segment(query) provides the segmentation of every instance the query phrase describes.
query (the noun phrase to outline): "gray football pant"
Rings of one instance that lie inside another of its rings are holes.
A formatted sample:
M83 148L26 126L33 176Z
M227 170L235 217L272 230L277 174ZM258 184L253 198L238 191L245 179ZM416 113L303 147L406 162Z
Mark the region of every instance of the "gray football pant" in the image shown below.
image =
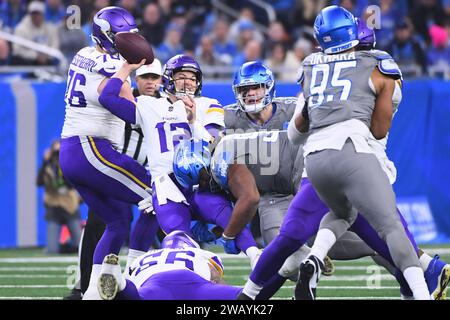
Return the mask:
M395 195L387 177L375 156L367 153L357 153L352 142L349 138L341 150L328 149L309 154L305 160L305 166L310 180L320 197L327 205L330 211L321 221L320 229L328 229L332 231L338 240L353 223L359 211L386 243L396 266L403 272L407 267L420 267L419 261L410 242L407 237L396 210Z
M279 233L280 227L285 216L288 208L293 198L293 195L271 194L265 194L261 195L258 209L259 213L260 221L260 229L262 237L266 245L270 243Z

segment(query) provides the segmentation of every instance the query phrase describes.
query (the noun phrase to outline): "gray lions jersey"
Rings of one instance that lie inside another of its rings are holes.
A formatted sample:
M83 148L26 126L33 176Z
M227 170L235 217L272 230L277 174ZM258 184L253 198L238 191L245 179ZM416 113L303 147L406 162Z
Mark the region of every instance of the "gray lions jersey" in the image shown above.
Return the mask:
M337 123L352 119L358 119L369 127L376 97L370 78L374 68L378 67L379 71L396 79L401 78L401 74L396 63L388 53L376 50L361 51L330 55L325 54L321 52L312 54L305 58L302 65L303 69L300 79L303 83L304 95L308 108L308 114L310 122L310 130L313 132L318 129Z
M301 156L300 163L303 164L302 153L298 146L291 144L288 139L286 131L264 131L227 135L220 140L214 150L211 161L211 171L213 179L224 189L228 189L228 169L230 165L234 163L247 165L254 177L260 194L272 193L285 194L294 194L299 182L302 168L296 169L294 164L299 163L297 158ZM297 180L293 178L293 171L299 172Z
M228 105L224 107L225 113L225 127L228 132L232 130L237 133L266 130L283 130L287 129L288 124L294 114L297 101L297 97L279 97L273 99L272 103L274 108L274 112L272 116L267 122L262 125L260 125L255 122L241 109L235 104ZM289 150L289 152L298 152L296 155L292 154L285 154L288 159L294 158L293 157L297 159L294 164L292 167L290 161L287 162L291 171L285 173L290 175L294 188L294 192L298 189L303 169L303 163L302 148L297 147ZM286 188L274 185L264 185L268 179L257 179L257 184L260 194L269 193L291 194L291 188ZM281 170L285 170L284 166ZM284 162L280 162L284 165Z

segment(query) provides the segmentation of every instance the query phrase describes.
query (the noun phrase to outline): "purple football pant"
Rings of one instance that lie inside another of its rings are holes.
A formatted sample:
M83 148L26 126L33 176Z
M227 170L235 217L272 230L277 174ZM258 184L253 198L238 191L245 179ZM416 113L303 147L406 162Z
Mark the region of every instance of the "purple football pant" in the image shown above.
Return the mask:
M118 299L137 300L235 300L243 288L222 284L216 284L206 280L200 276L188 270L176 270L158 273L152 276L147 280L143 284L138 290L132 281L127 280L126 288L118 294Z
M263 286L277 273L286 259L297 250L312 236L318 232L322 217L329 211L325 204L321 201L312 185L307 178L303 178L300 189L292 201L281 226L279 235L265 248L255 268L249 278L256 284ZM369 224L362 215L358 214L357 218L351 229L374 250L394 266L390 253L386 244ZM408 236L417 253L419 251L412 235L408 230L406 222L399 212L400 217Z
M182 188L175 182L185 196L190 206L183 203L176 203L169 200L165 205L159 205L155 191L153 197L153 204L159 224L164 232L167 234L175 230L183 230L192 236L190 225L192 219L196 219L215 224L225 229L231 218L233 209L232 204L226 195L219 193L214 193L203 191L190 192ZM236 236L236 244L238 248L245 252L250 247L257 245L249 229L245 228Z
M76 136L68 138L61 139L60 160L61 168L65 178L74 186L88 206L106 223L106 229L95 250L93 264L101 264L106 255L112 253L118 254L129 233L132 216L129 204L135 204L150 195L144 190L150 185L150 177L146 172L145 168L128 156L117 152L108 140L86 136Z

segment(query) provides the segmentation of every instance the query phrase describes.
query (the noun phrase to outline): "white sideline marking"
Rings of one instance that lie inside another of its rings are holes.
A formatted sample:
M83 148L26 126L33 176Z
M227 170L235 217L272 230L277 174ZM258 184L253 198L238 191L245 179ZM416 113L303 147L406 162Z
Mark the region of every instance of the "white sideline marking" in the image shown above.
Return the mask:
M0 267L0 271L44 271L66 271L68 267Z
M366 281L369 277L370 276L371 281L380 280L390 280L395 281L395 279L392 275L388 274L383 274L378 276L374 275L371 275L367 274L369 275L353 276L338 276L322 277L320 281L320 282L335 281ZM247 280L249 276L245 275L225 275L225 278L235 278Z
M68 277L67 273L66 275L53 275L35 274L9 274L11 275L0 274L0 278L66 278Z
M322 286L319 284L317 288L320 290L320 289L331 290L353 290L357 289L372 290L379 290L390 289L394 290L395 289L399 290L399 286L381 286L377 287L363 286ZM295 286L283 286L283 287L279 289L295 289Z
M67 285L0 285L0 288L67 288Z
M62 300L62 297L38 297L20 296L0 296L0 300Z

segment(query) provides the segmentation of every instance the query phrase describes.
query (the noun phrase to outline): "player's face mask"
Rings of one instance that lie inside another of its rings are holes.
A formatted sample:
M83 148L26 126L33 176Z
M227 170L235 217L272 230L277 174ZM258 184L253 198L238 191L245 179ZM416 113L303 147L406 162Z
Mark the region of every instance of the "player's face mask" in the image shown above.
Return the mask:
M257 84L238 87L238 93L237 98L240 102L243 107L245 112L252 113L256 113L260 111L265 107L264 100L266 93L266 87L264 83Z
M196 91L198 87L198 80L195 74L195 73L188 71L180 71L182 72L178 72L174 75L173 79L175 86L176 91L175 95L178 97L182 96L187 95L194 97Z

